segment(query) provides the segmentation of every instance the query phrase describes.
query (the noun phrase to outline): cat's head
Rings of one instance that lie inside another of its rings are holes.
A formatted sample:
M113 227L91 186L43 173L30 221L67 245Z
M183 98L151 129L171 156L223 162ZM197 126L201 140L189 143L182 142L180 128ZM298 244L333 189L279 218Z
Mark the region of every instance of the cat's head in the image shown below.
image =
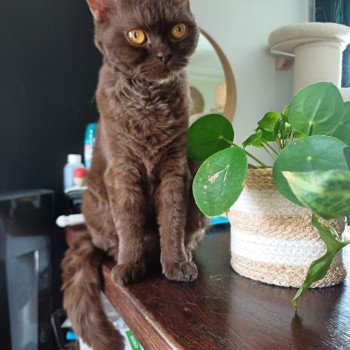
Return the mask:
M87 0L95 21L95 43L106 59L112 64L124 71L150 81L162 81L170 79L187 65L189 58L193 53L196 47L198 39L198 28L190 11L189 0Z

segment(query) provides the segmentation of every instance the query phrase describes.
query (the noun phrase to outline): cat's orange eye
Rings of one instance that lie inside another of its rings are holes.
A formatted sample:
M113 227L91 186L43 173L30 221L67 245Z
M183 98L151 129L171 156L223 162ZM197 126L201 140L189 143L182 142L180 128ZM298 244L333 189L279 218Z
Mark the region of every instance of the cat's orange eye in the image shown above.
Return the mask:
M181 39L185 37L187 33L187 28L186 24L182 23L179 23L172 27L171 32L171 36L175 39Z
M146 40L146 35L144 31L140 29L135 29L128 32L128 37L129 39L133 44L140 45L144 44Z

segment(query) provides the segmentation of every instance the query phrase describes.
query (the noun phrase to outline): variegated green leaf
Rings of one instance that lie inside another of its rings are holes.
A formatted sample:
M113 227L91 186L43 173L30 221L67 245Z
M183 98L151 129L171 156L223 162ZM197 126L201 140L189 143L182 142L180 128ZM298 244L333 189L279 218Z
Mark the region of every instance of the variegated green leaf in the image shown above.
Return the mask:
M283 172L293 193L304 206L309 208L318 215L326 219L333 219L350 215L350 172L345 170L330 170L326 171L322 170L313 170L315 171L301 172Z
M302 172L316 170L332 170L336 169L343 170L347 170L348 168L343 152L346 145L345 143L333 137L316 135L318 136L310 136L293 142L287 145L280 153L274 164L273 173L275 183L280 193L294 203L301 205L300 201L296 197L291 190L285 178L282 174L283 171Z

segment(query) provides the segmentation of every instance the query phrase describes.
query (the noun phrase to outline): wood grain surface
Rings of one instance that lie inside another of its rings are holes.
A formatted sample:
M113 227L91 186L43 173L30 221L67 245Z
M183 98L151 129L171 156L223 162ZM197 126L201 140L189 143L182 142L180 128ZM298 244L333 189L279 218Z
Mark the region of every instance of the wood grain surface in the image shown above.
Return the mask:
M350 281L349 276L343 284L328 288L308 291L300 302L297 315L290 302L296 290L266 285L240 276L230 268L229 231L226 229L219 233L207 235L196 252L195 259L199 268L199 277L194 283L179 283L168 281L161 275L160 270L156 270L148 275L144 281L123 287L114 285L108 276L112 264L106 262L103 267L103 277L105 285L105 293L146 350L181 349L195 350L226 349L304 349L350 349ZM346 253L346 266L350 268L349 255Z

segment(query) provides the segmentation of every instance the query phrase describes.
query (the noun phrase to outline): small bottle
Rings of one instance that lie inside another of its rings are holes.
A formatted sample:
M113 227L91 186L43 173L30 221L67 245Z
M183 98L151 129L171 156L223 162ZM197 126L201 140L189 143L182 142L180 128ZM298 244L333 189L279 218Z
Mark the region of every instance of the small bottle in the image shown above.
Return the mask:
M76 168L73 173L73 175L74 185L77 187L81 187L79 188L86 186L86 182L87 170L86 168Z
M85 133L84 146L84 160L85 166L88 170L91 166L93 152L93 148L95 140L96 128L96 123L91 123L87 125Z
M77 154L69 154L67 158L67 163L64 168L64 190L68 190L67 189L75 186L74 181L74 170L78 168L83 168L84 166L82 163L82 159L81 155Z

